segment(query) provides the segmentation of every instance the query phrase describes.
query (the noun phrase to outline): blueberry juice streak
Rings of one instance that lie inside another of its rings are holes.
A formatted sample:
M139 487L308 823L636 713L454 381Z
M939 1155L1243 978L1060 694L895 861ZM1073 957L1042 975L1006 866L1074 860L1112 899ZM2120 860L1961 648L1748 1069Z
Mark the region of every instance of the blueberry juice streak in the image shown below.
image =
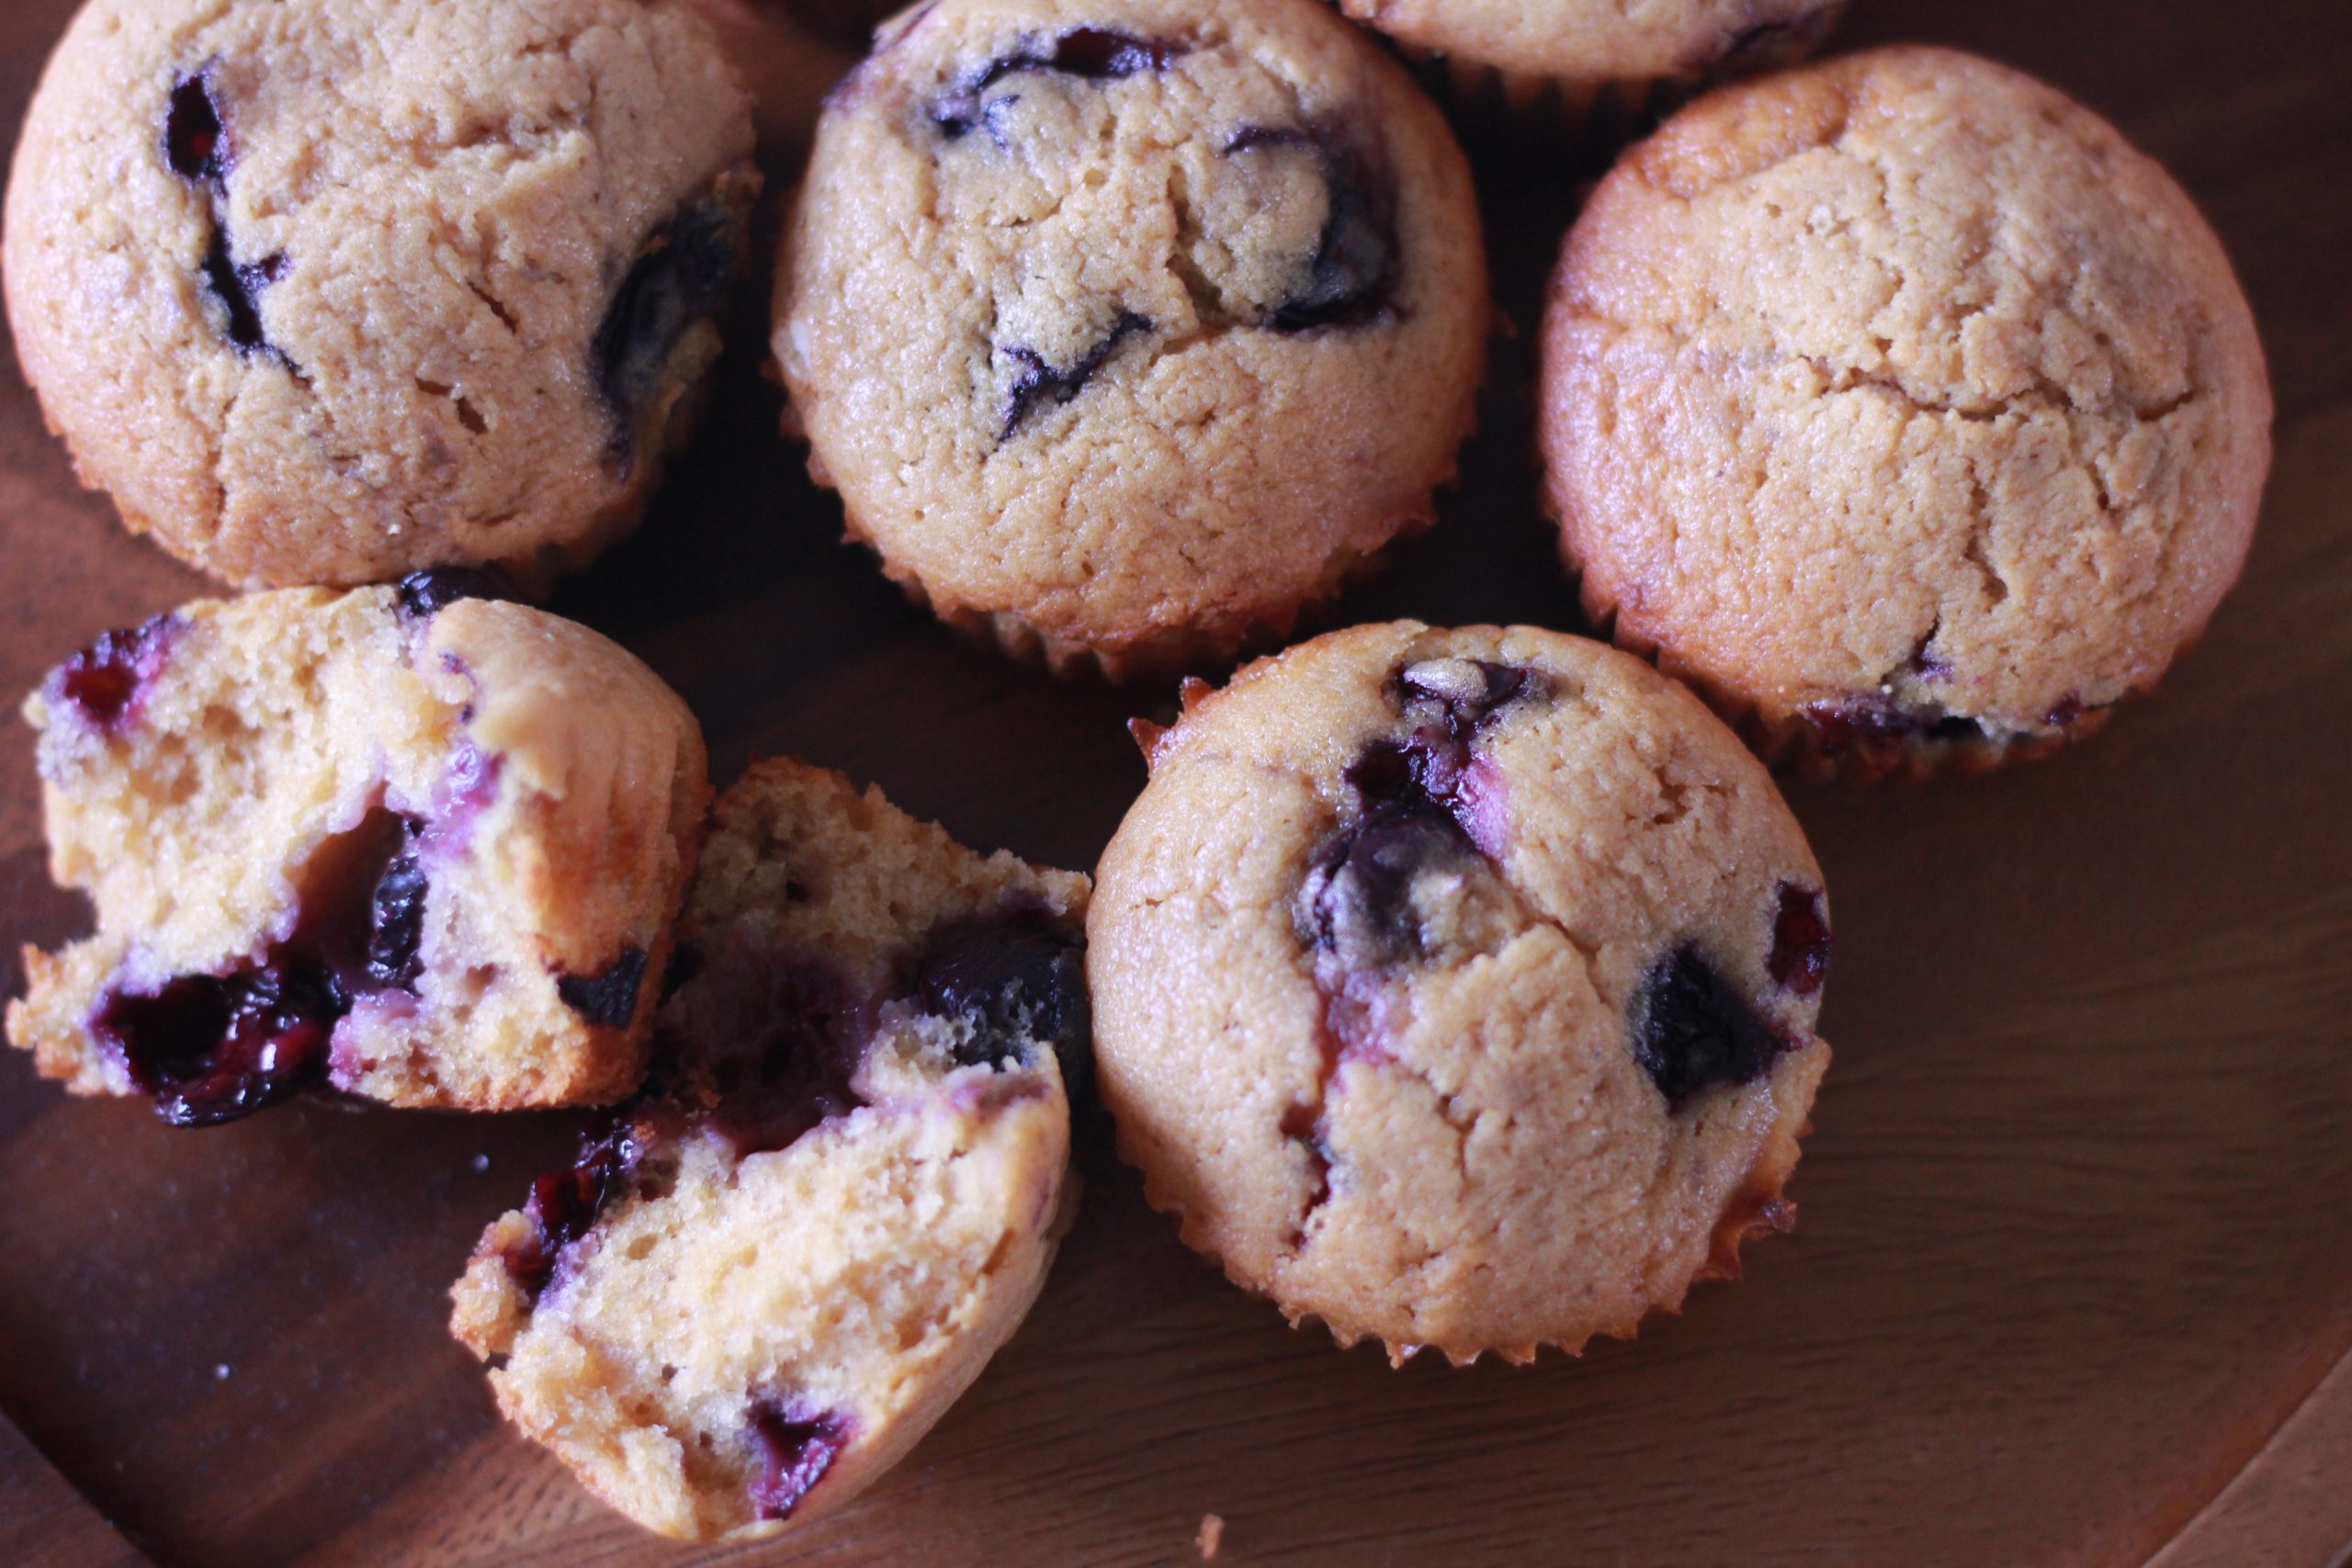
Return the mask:
M762 1467L748 1490L758 1519L766 1520L787 1519L827 1472L854 1437L854 1424L846 1411L834 1410L813 1411L797 1403L767 1401L754 1404L750 1419L751 1436Z

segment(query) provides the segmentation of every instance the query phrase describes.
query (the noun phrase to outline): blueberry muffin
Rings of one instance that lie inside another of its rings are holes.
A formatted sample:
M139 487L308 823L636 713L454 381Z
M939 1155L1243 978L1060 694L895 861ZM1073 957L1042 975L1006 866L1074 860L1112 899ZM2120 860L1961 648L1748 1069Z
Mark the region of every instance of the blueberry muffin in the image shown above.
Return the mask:
M1695 1279L1736 1275L1742 1241L1793 1222L1783 1190L1830 1051L1814 1032L1831 940L1820 869L1763 767L1688 691L1634 658L1581 639L1531 628L1442 630L1399 622L1334 632L1245 669L1222 693L1194 683L1173 729L1142 728L1151 780L1104 853L1088 927L1101 1092L1151 1203L1178 1216L1185 1241L1297 1321L1320 1318L1343 1345L1375 1337L1396 1362L1430 1346L1460 1365L1489 1351L1523 1362L1547 1343L1574 1353L1594 1334L1631 1336L1647 1312L1677 1309Z
M1080 938L1086 879L973 852L834 774L786 760L760 763L722 797L682 924L678 983L660 1012L656 1088L486 1233L455 1292L454 1334L485 1359L501 1410L614 1507L660 1534L699 1540L764 1537L836 1509L880 1476L932 1427L1016 1328L1043 1285L1074 1192L1065 1175L1070 1129L1061 1059L1083 1060L1090 1032Z
M670 0L90 0L58 45L30 107L9 182L5 256L7 303L21 364L86 482L109 493L130 527L219 578L247 586L366 583L431 566L498 562L527 578L580 563L634 522L718 350L709 315L737 261L755 184L750 104L706 24Z
M1095 666L1114 676L1224 658L1250 639L1287 630L1303 604L1328 597L1401 531L1422 525L1472 423L1488 319L1482 246L1468 169L1439 115L1376 47L1312 0L942 0L899 20L830 102L785 246L774 348L819 479L841 491L850 533L877 549L888 571L947 621L1065 670Z
M93 898L97 931L54 955L26 950L28 995L6 1009L6 1037L75 1093L147 1097L175 1124L215 1124L309 1089L329 1088L396 1106L495 1110L616 1101L641 1081L656 989L707 798L703 742L692 715L647 668L597 634L536 610L482 598L478 576L447 570L361 591L290 590L198 604L98 641L58 668L31 700L53 877Z
M1791 63L1813 51L1834 28L1849 0L1338 0L1343 12L1393 38L1417 55L1442 59L1454 89L1468 96L1496 88L1506 104L1521 110L1550 97L1579 123L1600 111L1613 119L1641 109L1665 91L1685 89L1708 80Z
M1980 769L2084 735L2124 694L2151 686L2205 625L2245 559L2268 463L2271 402L2253 320L2218 242L2178 186L2104 122L2052 89L1999 65L1949 51L1905 47L1856 55L1711 96L1678 116L1608 175L1576 226L1552 282L1544 333L1540 417L1548 499L1589 610L1621 642L1692 681L1765 750L1820 771L1868 774Z

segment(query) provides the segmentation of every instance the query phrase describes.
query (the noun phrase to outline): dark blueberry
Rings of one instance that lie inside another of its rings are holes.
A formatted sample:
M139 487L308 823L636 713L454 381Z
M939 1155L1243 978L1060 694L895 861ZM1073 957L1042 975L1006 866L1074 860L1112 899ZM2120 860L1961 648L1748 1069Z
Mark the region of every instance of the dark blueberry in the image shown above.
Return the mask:
M930 1014L970 1020L975 1032L956 1054L960 1062L1001 1064L1023 1055L1032 1040L1048 1043L1060 1060L1066 1079L1079 1081L1091 1060L1091 1016L1080 942L1052 928L1040 914L1010 919L982 919L953 922L933 931L913 967L908 988Z
M1250 127L1237 133L1224 147L1227 156L1291 145L1308 149L1318 161L1327 191L1327 215L1313 255L1306 260L1302 282L1269 313L1265 323L1279 332L1298 333L1323 327L1361 325L1383 315L1391 309L1400 262L1392 182L1375 172L1353 139L1319 129Z
M286 276L290 265L282 254L254 264L235 264L231 257L225 229L216 224L202 269L209 288L225 313L224 337L244 356L277 352L268 343L259 311L259 294Z
M649 957L644 949L632 944L624 948L619 956L605 969L591 976L560 975L557 981L559 996L573 1011L593 1027L624 1029L634 1020Z
M1780 886L1772 942L1767 968L1779 987L1807 998L1818 992L1826 977L1832 949L1831 931L1822 912L1819 891L1784 881Z
M416 825L410 823L407 845L389 862L375 886L371 903L371 921L365 962L367 977L375 988L412 987L420 972L420 948L430 884L415 848Z
M1955 744L1985 739L1987 732L1976 719L1949 712L1939 705L1908 705L1880 696L1842 702L1810 704L1804 710L1817 751L1829 758L1851 757L1872 766L1893 766L1906 742L1916 738L1939 744Z
M413 981L425 880L415 861L418 821L378 806L354 828L323 842L301 869L302 889L293 929L257 960L222 974L179 976L152 993L109 992L92 1019L93 1032L119 1056L137 1088L153 1098L164 1119L179 1125L209 1125L240 1117L324 1081L334 1030L358 996Z
M523 1245L506 1249L503 1258L514 1281L534 1301L545 1290L562 1254L589 1231L609 1203L628 1189L647 1150L648 1134L639 1124L625 1117L603 1134L585 1139L573 1165L536 1179L524 1212L534 1229Z
M439 567L415 572L401 580L396 587L401 614L412 620L428 619L451 604L469 599L508 600L517 596L513 580L495 565L471 567Z
M1417 701L1440 705L1445 720L1452 728L1467 732L1490 721L1499 710L1541 683L1536 672L1524 667L1504 665L1486 660L1441 660L1406 667L1396 677L1408 706Z
M132 712L140 690L161 666L183 623L174 615L153 618L137 627L106 633L58 668L51 679L54 696L74 705L89 724L110 730Z
M712 196L688 206L647 244L622 278L593 343L593 363L604 400L616 425L610 450L615 460L626 466L633 456L637 419L657 393L677 344L695 323L711 315L739 264L744 239L744 221L730 206Z
M751 1416L751 1431L763 1461L761 1474L750 1485L750 1497L761 1520L777 1520L788 1518L804 1497L818 1484L854 1435L854 1422L844 1411L812 1412L800 1405L765 1403L754 1407Z
M242 1117L324 1081L331 1032L349 1003L331 974L314 964L291 964L224 976L191 976L173 979L153 994L113 993L93 1019L94 1032L120 1056L135 1086L153 1099L164 1120L179 1126L209 1126Z
M1007 76L1029 71L1050 71L1091 81L1114 80L1164 68L1183 51L1181 46L1142 39L1111 29L1081 28L1060 36L1046 51L1028 43L1012 53L995 58L969 73L933 101L928 112L932 123L949 139L960 137L983 122L992 107L985 100L985 89Z
M2052 728L2064 730L2072 728L2083 716L2086 709L2077 695L2068 695L2058 702L2044 715L2044 723Z
M1421 931L1412 896L1416 883L1433 873L1462 869L1476 862L1476 852L1453 818L1437 809L1384 802L1341 829L1317 856L1301 888L1293 916L1301 939L1354 969L1410 962L1422 956Z
M167 111L164 134L164 153L169 167L181 177L219 188L224 186L231 159L224 121L211 91L211 69L209 65L204 71L179 78L174 85Z
M1153 321L1123 309L1107 333L1069 367L1059 370L1048 365L1035 350L1020 345L1000 346L1000 351L1018 367L1004 396L998 440L1009 440L1041 404L1062 405L1073 399L1127 337L1154 331Z
M1634 1005L1633 1053L1674 1109L1713 1084L1750 1082L1764 1075L1791 1043L1757 1017L1693 945L1685 943L1657 962L1645 978Z

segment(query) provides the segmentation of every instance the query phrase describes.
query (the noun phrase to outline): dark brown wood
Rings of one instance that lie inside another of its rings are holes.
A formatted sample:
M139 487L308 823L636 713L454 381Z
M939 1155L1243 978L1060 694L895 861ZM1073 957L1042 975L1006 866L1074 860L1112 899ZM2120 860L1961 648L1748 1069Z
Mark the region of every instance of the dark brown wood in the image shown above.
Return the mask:
M934 1435L859 1505L784 1547L695 1555L639 1537L498 1426L478 1371L442 1332L446 1290L478 1229L566 1145L572 1121L401 1116L302 1105L200 1135L164 1130L136 1105L71 1102L0 1055L0 1406L48 1461L0 1433L0 1562L114 1562L76 1490L166 1565L731 1562L1182 1563L1211 1511L1231 1563L1900 1563L1905 1568L2096 1568L2327 1565L2352 1533L2352 29L2336 0L2214 5L2178 0L1860 0L1846 41L1938 39L2006 57L2077 93L2178 171L2229 242L2265 329L2279 402L2278 465L2246 581L2166 686L2075 753L1968 785L1867 795L1796 792L1836 895L1841 941L1826 1026L1838 1051L1799 1179L1800 1229L1753 1251L1750 1278L1578 1362L1403 1370L1298 1333L1192 1261L1087 1125L1085 1213L1030 1324ZM748 297L709 424L641 535L558 601L648 657L703 715L722 777L755 753L793 750L853 772L978 843L1089 865L1143 777L1122 721L1168 707L1170 694L1065 686L961 645L898 601L774 432L777 396L757 376L758 300ZM1577 623L1532 500L1526 389L1540 276L1576 200L1573 174L1521 152L1482 164L1501 297L1514 322L1446 521L1344 606L1342 616ZM86 637L202 591L82 491L14 377L0 379L0 692L17 693ZM45 881L28 744L0 737L0 940L55 942L85 917ZM69 0L0 6L0 127L12 129Z

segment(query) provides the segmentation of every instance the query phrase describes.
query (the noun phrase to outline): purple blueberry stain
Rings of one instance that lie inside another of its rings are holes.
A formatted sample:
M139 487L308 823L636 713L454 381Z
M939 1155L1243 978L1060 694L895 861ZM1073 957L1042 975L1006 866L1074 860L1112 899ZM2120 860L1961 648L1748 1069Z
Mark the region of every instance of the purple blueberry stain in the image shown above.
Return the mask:
M594 1028L625 1029L635 1018L649 956L643 948L630 943L609 965L591 975L560 974L556 980L559 996L576 1015Z
M749 1496L761 1520L787 1519L830 1470L854 1436L855 1424L846 1411L812 1409L797 1402L765 1401L754 1404L748 1420L752 1439L760 1459L760 1470L750 1484Z
M997 352L1012 362L1015 370L1007 387L1000 411L999 442L1010 440L1041 407L1061 405L1072 400L1128 338L1151 333L1156 325L1149 318L1122 309L1105 334L1068 367L1052 367L1036 350L1022 344L998 345Z
M1817 995L1826 978L1833 947L1830 929L1822 909L1820 890L1785 880L1779 886L1772 939L1766 967L1778 986L1802 998Z
M205 192L209 210L209 231L199 272L221 315L220 331L242 358L264 356L291 367L290 358L268 341L260 312L260 295L292 271L290 259L281 253L246 263L236 260L228 225L228 184L236 164L236 149L229 119L218 92L218 61L176 80L168 99L162 141L164 162L174 174Z
M665 1082L653 1091L695 1108L744 1156L786 1148L816 1128L866 1103L853 1084L871 1032L866 1011L830 966L739 940L713 952L697 947L694 971L665 1001L659 1018L657 1059Z
M1693 943L1684 942L1658 960L1644 977L1633 1008L1633 1054L1675 1111L1702 1091L1719 1084L1747 1084L1763 1077L1792 1043L1759 1019Z
M912 965L906 990L931 1015L966 1020L971 1032L955 1053L959 1064L1001 1066L1023 1057L1031 1042L1043 1043L1055 1052L1068 1086L1081 1083L1091 1071L1091 1009L1084 975L1082 943L1053 927L1041 909L949 922L933 931Z
M634 463L638 422L655 399L677 346L695 324L712 315L740 264L745 244L745 221L734 207L712 194L689 204L650 239L621 276L591 345L591 357L597 386L614 426L607 452L611 460L625 471Z
M433 568L410 574L399 581L396 590L401 615L411 621L427 621L452 604L466 600L512 600L518 596L514 582L505 572L493 565L469 567L450 566Z
M1414 962L1424 956L1421 929L1413 890L1432 874L1467 870L1477 859L1476 852L1453 817L1435 807L1384 801L1354 818L1327 842L1311 864L1295 908L1295 924L1307 943L1348 969L1379 968Z
M1108 82L1164 69L1184 51L1181 45L1144 39L1112 29L1088 28L1059 35L1048 47L1026 39L1012 52L998 56L967 73L933 99L926 113L931 123L944 137L956 141L985 123L1001 147L1005 142L1001 126L989 122L993 105L986 96L987 89L1008 76L1029 72L1055 73L1091 82Z
M1401 265L1392 181L1379 175L1356 139L1325 128L1247 126L1226 141L1225 155L1238 156L1279 149L1302 148L1317 160L1327 194L1327 214L1313 254L1304 260L1301 278L1285 298L1270 310L1261 324L1284 333L1366 324L1391 312Z
M129 629L108 631L55 669L43 694L53 708L63 704L92 727L109 733L135 717L141 694L167 660L170 649L187 623L168 613Z
M1883 694L1864 698L1809 704L1801 710L1810 728L1815 750L1824 757L1852 760L1872 769L1893 767L1906 743L1917 739L1942 746L1985 739L1989 733L1979 721L1932 704L1905 704Z

